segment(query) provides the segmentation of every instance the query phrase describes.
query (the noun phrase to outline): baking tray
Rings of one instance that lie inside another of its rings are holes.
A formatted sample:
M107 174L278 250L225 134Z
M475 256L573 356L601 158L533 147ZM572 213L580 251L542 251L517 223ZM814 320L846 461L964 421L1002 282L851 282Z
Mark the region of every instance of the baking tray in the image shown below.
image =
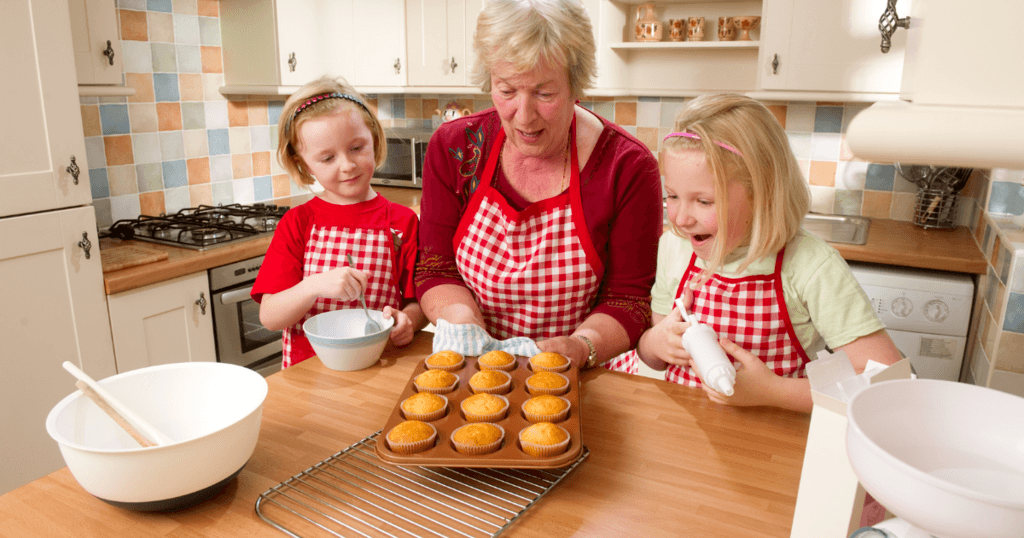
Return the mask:
M467 383L474 373L480 371L476 357L466 357L466 364L459 372L453 372L459 379L455 391L444 395L449 401L448 412L443 418L429 422L439 431L434 447L415 454L401 454L391 451L387 445L386 435L396 425L406 420L401 410L401 402L417 392L412 380L426 369L425 358L415 368L382 430L382 441L376 444L377 455L382 461L403 465L457 467L483 467L551 469L565 466L579 457L583 448L581 421L580 390L577 370L573 368L561 373L569 379L569 391L561 396L571 401L570 411L567 419L556 424L566 430L570 436L570 443L566 452L546 458L532 456L522 451L518 440L519 432L531 424L522 414L521 406L531 395L526 391L525 380L534 373L530 368L527 357L516 356L516 369L508 372L512 378L512 385L508 394L503 394L509 401L509 411L505 418L494 423L505 429L505 438L499 450L488 454L472 456L456 451L450 440L451 433L461 426L469 423L462 414L460 402L473 394Z

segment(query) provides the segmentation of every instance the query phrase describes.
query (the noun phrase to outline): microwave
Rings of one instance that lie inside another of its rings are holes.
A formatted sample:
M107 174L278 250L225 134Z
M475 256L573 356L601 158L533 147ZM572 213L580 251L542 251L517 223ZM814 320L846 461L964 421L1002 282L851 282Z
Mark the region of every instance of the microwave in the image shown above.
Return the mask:
M428 142L433 133L432 131L414 131L405 130L387 135L387 155L384 163L375 172L371 184L395 187L422 188L423 164Z

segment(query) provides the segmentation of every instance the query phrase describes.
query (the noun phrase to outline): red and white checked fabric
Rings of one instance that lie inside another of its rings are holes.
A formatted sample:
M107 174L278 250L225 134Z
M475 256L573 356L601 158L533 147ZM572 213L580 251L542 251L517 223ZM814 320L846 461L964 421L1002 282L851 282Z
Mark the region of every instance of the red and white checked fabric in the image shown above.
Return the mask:
M589 313L600 286L600 280L580 241L580 234L587 234L587 229L577 229L572 217L574 212L583 212L576 202L580 198L566 193L532 206L520 214L512 210L492 184L500 149L495 149L490 155L471 207L477 209L461 221L455 237L456 263L466 283L473 291L486 322L489 334L498 339L521 337L540 339L566 335L572 332ZM570 191L579 190L579 177L574 144L573 142ZM505 135L501 131L495 141L495 148L500 148Z
M794 332L783 295L781 271L784 249L778 253L773 275L756 275L739 278L728 278L713 274L704 285L694 292L694 301L690 311L702 322L712 327L720 337L726 337L762 360L775 374L785 377L804 377L808 357ZM700 387L700 378L691 370L670 364L666 370L666 380L689 386ZM677 290L677 297L681 296L687 285L700 271L695 265L696 255L693 255ZM740 363L730 357L735 366Z
M305 277L346 266L346 254L352 255L354 268L367 274L368 279L364 297L369 309L382 310L384 306L401 308L401 299L395 279L393 242L389 230L372 228L327 227L313 225L305 246L303 273ZM292 365L291 354L293 338L304 336L302 325L306 320L320 313L346 308L360 308L358 300L346 301L324 298L318 298L312 307L298 323L283 332L283 368Z

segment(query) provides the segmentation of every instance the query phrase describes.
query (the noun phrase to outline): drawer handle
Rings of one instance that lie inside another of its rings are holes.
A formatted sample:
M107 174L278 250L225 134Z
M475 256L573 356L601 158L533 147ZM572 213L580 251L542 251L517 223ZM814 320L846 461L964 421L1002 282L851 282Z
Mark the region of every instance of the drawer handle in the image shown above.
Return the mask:
M207 302L205 296L203 292L200 293L200 299L196 300L194 304L200 307L200 311L201 315L206 315L206 310Z
M83 232L82 237L84 238L76 244L84 250L86 260L91 258L91 247L92 245L88 238L87 232Z
M887 53L891 47L891 37L897 28L909 29L910 25L910 16L899 18L896 12L896 4L897 0L888 0L886 9L880 18L879 23L879 29L881 33L881 53Z
M109 61L109 65L114 66L114 59L115 53L112 47L111 40L107 40L107 44L106 48L103 52L103 55L107 57Z

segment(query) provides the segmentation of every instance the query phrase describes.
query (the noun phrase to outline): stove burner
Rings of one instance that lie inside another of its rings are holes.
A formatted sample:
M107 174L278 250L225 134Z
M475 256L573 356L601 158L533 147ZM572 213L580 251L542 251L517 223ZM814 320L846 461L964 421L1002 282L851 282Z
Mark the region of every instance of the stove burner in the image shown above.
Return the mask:
M135 239L200 250L221 246L234 242L272 233L289 207L263 204L244 205L239 203L223 206L201 206L182 209L173 214L156 216L143 215L138 218L119 221L110 227L108 236L131 239L129 232L134 232Z
M189 234L192 239L198 243L203 244L220 241L228 237L230 233L226 230L213 228L198 228L190 231Z
M169 240L173 240L177 234L174 230L168 227L162 228L156 228L152 229L151 233L151 237Z
M266 231L271 231L275 230L278 223L280 219L275 216L265 216L257 218L257 228Z

